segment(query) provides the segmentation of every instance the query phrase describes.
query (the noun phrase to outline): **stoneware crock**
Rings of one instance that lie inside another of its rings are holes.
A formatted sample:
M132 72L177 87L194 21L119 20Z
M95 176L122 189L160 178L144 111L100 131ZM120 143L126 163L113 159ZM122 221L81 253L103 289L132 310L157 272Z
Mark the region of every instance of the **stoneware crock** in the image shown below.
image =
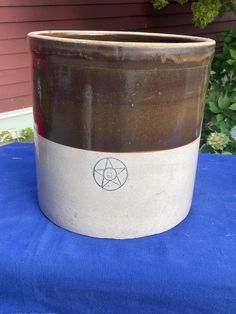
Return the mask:
M74 232L95 237L124 239L146 236L163 232L175 226L185 218L190 209L194 184L205 96L207 88L211 61L214 53L215 45L214 40L197 37L151 33L96 31L41 31L28 34L33 62L34 114L36 138L37 172L39 204L44 214L56 224Z

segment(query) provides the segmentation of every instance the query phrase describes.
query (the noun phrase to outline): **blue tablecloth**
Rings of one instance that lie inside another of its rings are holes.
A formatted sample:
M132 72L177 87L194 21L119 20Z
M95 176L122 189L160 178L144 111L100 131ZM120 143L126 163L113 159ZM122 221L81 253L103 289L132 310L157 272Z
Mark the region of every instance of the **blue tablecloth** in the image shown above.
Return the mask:
M172 230L159 235L133 240L107 240L91 238L66 231L51 223L40 211L37 203L34 152L34 146L30 144L12 144L0 148L0 313L52 313L79 314L90 313L94 314L157 313L236 313L236 158L232 156L212 155L200 155L192 209L187 219Z

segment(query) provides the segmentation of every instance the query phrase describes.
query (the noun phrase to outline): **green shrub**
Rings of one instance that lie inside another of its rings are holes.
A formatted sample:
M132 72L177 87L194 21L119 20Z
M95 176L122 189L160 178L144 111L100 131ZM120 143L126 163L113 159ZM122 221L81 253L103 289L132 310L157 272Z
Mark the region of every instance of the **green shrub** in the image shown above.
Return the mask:
M205 115L202 132L202 141L201 152L236 154L236 25L232 30L224 34L224 43L222 52L214 57L212 65L212 70L207 98L206 101ZM214 144L215 140L219 144Z
M33 141L34 136L33 131L31 128L24 128L26 129L22 129L20 132L20 136L19 134L18 141L21 142L26 142Z
M215 18L219 16L223 16L227 11L233 11L236 15L236 1L234 0L200 0L196 1L193 1L191 5L191 9L193 14L193 21L196 27L202 28L206 27L209 23L213 22ZM161 9L165 7L165 6L169 4L169 0L154 0L153 3L153 7L157 9ZM180 4L184 4L191 1L187 0L176 0L174 1Z
M0 134L0 143L8 143L12 141L13 141L13 137L10 131L1 131Z
M34 137L33 130L30 128L24 128L26 129L22 129L19 133L14 129L2 131L0 133L0 144L4 143L8 143L16 141L19 142L33 142Z

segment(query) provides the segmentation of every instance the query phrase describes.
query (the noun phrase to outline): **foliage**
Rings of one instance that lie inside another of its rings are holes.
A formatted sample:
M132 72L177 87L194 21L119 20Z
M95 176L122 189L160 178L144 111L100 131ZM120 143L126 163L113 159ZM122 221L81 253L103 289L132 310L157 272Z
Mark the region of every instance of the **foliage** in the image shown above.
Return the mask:
M13 141L13 137L10 131L1 131L0 134L0 143L7 143Z
M203 124L202 139L202 145L201 150L202 152L219 153L225 153L236 154L236 26L229 32L225 33L223 50L222 53L215 56L212 65L212 71L208 93L206 102L205 117ZM218 141L219 143L215 145L213 141ZM228 138L228 142L223 140L224 138L226 141L226 137Z
M153 7L156 9L162 9L163 8L169 3L168 0L157 0L159 1L155 0L153 3Z
M20 136L18 137L18 141L21 142L25 142L32 141L34 136L33 131L31 128L24 128L26 129L22 129L20 132Z
M221 7L221 3L220 0L199 0L197 1L192 3L193 20L194 24L200 28L204 28L210 23L219 15L219 11Z
M29 142L33 141L33 136L34 138L33 131L31 128L24 128L26 129L22 129L19 133L14 130L9 131L11 130L1 131L0 134L0 144L3 143L8 143L16 141L19 142Z
M209 23L213 22L215 18L219 16L223 16L227 11L233 11L236 15L236 0L196 0L198 1L193 1L191 5L191 9L193 14L193 21L195 25L196 26L200 28L205 28ZM156 9L161 9L165 7L165 6L169 4L170 0L153 0L153 7ZM190 2L190 0L173 0L176 2L180 4L184 4L188 2Z
M223 133L219 133L215 132L209 135L207 139L207 144L213 148L214 150L219 151L223 151L223 149L227 146L230 141L229 137Z

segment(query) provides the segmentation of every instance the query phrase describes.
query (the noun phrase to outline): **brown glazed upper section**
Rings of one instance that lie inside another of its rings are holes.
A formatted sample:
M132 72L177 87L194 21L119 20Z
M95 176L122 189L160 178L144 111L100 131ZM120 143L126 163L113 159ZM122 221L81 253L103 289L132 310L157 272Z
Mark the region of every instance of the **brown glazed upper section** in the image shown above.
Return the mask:
M29 37L33 60L34 104L34 118L37 125L39 134L50 140L61 144L83 149L110 152L127 152L161 150L175 148L189 143L196 139L200 134L204 105L204 100L208 82L211 61L214 53L215 42L210 39L188 36L146 33L83 31L46 31L29 33Z

